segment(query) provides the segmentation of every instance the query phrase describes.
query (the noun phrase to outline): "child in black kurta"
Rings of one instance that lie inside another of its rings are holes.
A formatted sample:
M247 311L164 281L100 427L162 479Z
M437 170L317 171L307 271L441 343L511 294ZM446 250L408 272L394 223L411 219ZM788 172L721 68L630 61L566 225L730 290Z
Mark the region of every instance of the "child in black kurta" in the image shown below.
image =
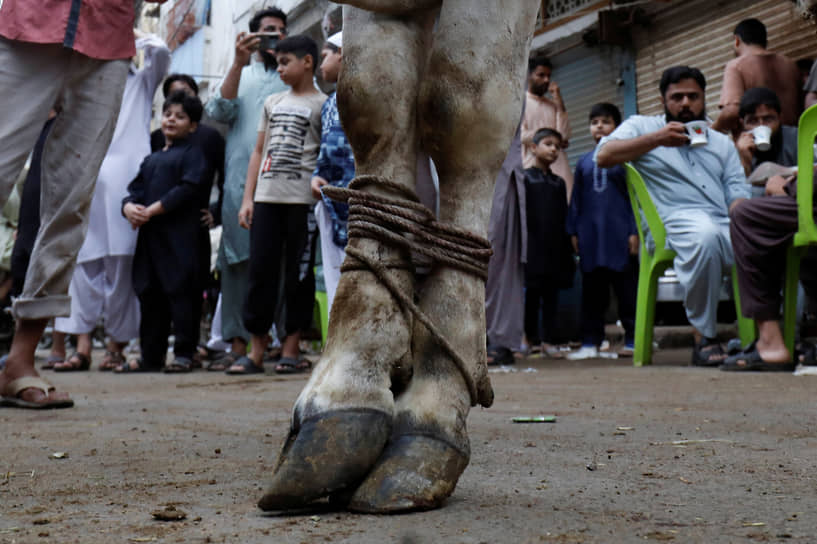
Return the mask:
M199 324L195 318L198 314L195 309L201 298L199 276L207 272L201 269L197 251L198 245L200 214L199 194L206 162L198 146L191 144L189 138L201 117L202 105L198 98L179 92L168 97L163 106L162 129L166 143L164 148L149 155L143 162L138 175L128 186L129 195L123 199L123 214L134 227L139 229L133 265L133 284L140 302L141 315L140 328L141 360L131 360L120 367L119 372L157 370L163 367L165 372L186 372L191 370L193 354L197 345ZM165 365L168 338L172 321L175 338L173 363Z
M541 129L534 134L532 150L535 160L534 166L525 170L528 241L527 260L525 274L525 332L529 346L536 347L542 342L542 350L549 356L559 356L558 349L551 345L554 339L559 288L571 287L574 270L572 251L566 231L567 204L566 185L563 179L550 170L550 165L558 158L562 142L560 133L551 129ZM542 329L539 325L540 311L542 316Z

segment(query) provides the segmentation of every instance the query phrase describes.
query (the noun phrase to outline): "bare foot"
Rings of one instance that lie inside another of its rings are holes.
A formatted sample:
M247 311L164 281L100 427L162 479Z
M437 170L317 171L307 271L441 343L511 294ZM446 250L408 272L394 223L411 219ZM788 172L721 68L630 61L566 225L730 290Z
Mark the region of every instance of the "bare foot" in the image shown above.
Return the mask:
M759 339L756 345L757 350L764 362L771 363L787 363L791 361L791 355L784 345L778 347L765 345Z

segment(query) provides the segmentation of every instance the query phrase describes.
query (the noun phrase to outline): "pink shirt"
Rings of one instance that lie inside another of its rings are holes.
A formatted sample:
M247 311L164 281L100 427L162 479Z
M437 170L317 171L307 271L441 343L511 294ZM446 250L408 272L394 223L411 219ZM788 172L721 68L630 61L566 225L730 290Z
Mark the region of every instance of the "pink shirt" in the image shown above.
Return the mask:
M567 113L558 109L555 103L547 97L541 97L527 91L524 115L521 128L522 151L523 167L528 168L532 167L535 161L532 153L528 147L537 131L542 128L549 128L557 130L568 141L571 135ZM563 178L566 184L568 198L571 193L573 182L573 174L570 168L565 152L561 151L557 160L551 165L551 169L554 173Z
M133 29L134 13L133 0L1 0L0 5L0 35L7 39L44 44L61 44L91 58L104 60L129 59L135 54Z

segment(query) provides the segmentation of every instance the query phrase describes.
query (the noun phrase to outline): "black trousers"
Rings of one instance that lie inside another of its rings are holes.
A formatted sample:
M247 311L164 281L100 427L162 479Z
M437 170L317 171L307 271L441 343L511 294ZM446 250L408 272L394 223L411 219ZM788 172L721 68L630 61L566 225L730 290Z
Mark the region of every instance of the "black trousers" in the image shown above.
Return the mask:
M527 276L525 288L524 322L525 334L529 345L533 346L545 342L552 343L556 330L556 322L558 307L558 295L559 289L557 280L552 278L536 277ZM540 313L541 315L541 328L540 325Z
M285 302L285 329L288 334L308 330L312 321L314 302L314 278L312 257L304 258L309 249L309 229L308 225L310 206L303 204L255 203L250 234L250 257L248 267L248 289L243 312L244 325L251 334L261 336L267 334L275 318L275 311L282 295Z
M743 316L763 321L775 320L780 317L781 295L786 251L798 227L797 202L791 195L755 198L739 203L730 214L730 232L737 272ZM812 246L801 260L801 282L810 298L817 295L817 253Z
M201 292L195 285L181 292L167 293L162 289L160 281L151 266L152 277L148 288L138 294L141 312L140 331L140 341L143 365L147 368L156 370L164 366L168 345L168 337L171 331L171 322L175 338L174 345L174 356L192 358L195 352L199 336L199 320L201 301Z
M634 342L634 332L636 299L638 279L638 266L637 257L632 257L627 267L622 271L616 271L606 268L597 268L582 274L582 314L581 325L584 344L599 346L604 339L605 314L610 301L609 293L611 286L618 302L618 315L625 330L625 344Z

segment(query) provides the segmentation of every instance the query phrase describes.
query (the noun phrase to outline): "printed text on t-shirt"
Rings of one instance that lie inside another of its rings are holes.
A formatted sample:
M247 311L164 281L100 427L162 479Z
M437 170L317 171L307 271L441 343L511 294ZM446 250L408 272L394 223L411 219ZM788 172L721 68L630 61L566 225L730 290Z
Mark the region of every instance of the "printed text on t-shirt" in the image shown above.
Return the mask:
M261 173L262 178L281 178L289 180L301 179L303 173L302 162L305 140L309 126L310 112L309 107L285 105L277 105L272 108L268 129L269 137L266 157L262 166Z

